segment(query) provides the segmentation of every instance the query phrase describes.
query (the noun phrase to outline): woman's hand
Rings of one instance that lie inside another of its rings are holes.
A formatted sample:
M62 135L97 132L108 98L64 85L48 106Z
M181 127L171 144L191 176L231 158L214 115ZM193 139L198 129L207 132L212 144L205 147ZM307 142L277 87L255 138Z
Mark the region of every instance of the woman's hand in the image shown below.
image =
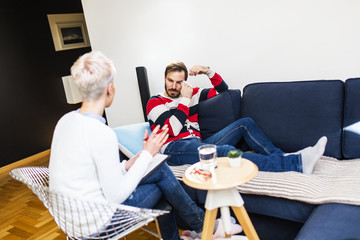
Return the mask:
M147 151L153 156L159 151L168 138L169 135L167 134L169 129L167 125L164 125L162 129L160 129L160 125L159 125L155 127L155 128L150 135L151 136L148 136L148 132L149 131L145 130L144 137L143 145L143 149Z

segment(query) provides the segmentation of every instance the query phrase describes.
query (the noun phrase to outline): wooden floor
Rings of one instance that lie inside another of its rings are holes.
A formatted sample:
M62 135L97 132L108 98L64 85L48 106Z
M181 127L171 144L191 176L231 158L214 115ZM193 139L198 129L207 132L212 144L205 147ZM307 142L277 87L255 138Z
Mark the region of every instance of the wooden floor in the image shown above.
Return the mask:
M8 174L3 172L0 176L0 239L12 240L25 239L43 239L50 240L54 239L61 240L66 239L65 234L58 228L53 219L41 202L26 185L11 178ZM145 231L139 230L126 237L130 240L146 240L157 239ZM48 166L48 156L45 156L31 162L32 165L24 164L30 166ZM149 224L150 229L155 230L155 224Z

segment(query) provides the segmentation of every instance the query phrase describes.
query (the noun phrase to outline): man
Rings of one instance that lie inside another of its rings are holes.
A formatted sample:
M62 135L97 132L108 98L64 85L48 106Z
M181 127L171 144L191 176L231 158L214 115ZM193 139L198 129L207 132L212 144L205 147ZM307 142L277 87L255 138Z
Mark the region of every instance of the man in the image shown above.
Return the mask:
M296 153L290 154L286 154L281 150L273 145L251 118L243 118L236 121L212 136L204 140L201 139L200 129L198 122L198 113L199 101L213 97L222 92L228 89L227 85L221 77L221 76L208 67L196 65L189 70L189 76L195 76L201 74L206 74L209 78L213 88L201 89L197 87L193 88L186 82L188 75L188 71L183 62L176 62L168 65L165 70L165 92L154 96L150 99L147 105L147 112L151 129L154 129L156 125L164 126L166 123L169 127L169 137L164 145L161 149L162 153L170 155L169 164L174 165L192 164L199 161L198 152L198 147L205 144L216 144L218 156L223 158L231 150L235 150L235 146L243 137L254 153L243 152L243 157L252 161L258 166L260 171L271 171L275 172L290 171L302 172L306 174L311 174L316 163L323 154L327 143L327 137L321 137L315 146L306 148Z

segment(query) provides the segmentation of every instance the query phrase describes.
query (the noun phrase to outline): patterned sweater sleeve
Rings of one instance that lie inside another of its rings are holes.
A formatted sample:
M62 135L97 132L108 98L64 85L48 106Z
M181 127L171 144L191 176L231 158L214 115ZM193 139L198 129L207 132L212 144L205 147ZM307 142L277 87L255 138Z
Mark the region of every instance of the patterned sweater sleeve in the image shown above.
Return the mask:
M219 74L212 71L211 71L206 75L208 75L213 86L213 88L206 88L201 91L200 98L199 100L201 101L206 99L211 98L217 95L217 93L220 93L225 91L228 89L228 85L226 83Z
M169 106L173 103L171 99L165 98L159 95L153 97L148 101L147 108L147 113L150 125L152 130L158 125L163 126L167 124L169 128L169 132L168 132L170 136L177 136L182 129L189 114L189 110L190 100L189 98L181 97L178 105L173 108Z

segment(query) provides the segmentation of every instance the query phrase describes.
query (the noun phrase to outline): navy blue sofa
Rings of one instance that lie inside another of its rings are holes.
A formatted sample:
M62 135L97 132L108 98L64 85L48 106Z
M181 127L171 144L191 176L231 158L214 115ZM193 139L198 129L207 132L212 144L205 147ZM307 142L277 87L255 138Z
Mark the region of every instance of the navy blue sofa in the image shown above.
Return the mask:
M293 152L316 143L319 138L324 135L328 137L328 143L324 155L344 160L358 158L360 157L360 135L354 131L347 131L349 126L356 126L360 119L360 80L355 78L344 81L336 80L322 80L262 83L249 84L243 90L242 97L240 90L229 90L213 98L200 103L199 121L202 135L205 139L240 117L251 117L271 140L277 146L286 152ZM242 194L246 208L261 239L295 239L299 240L324 239L328 240L351 239L360 239L360 206L334 203L315 205L297 201L267 196ZM207 193L184 186L192 198L203 205ZM248 149L245 143L240 143L238 147L244 150Z

